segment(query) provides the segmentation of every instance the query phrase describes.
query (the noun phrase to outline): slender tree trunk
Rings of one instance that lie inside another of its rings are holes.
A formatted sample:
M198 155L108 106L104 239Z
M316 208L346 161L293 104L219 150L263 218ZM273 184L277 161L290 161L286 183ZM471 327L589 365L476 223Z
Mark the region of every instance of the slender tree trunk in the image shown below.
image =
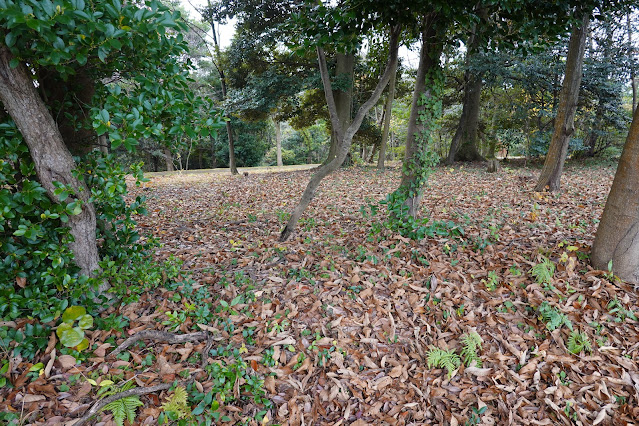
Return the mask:
M359 128L365 116L378 101L391 76L391 71L395 66L397 59L398 46L401 27L392 27L389 46L389 59L384 72L370 97L359 109L352 122L348 127L344 128L341 124L338 114L326 61L324 50L318 46L317 52L320 71L326 100L333 129L338 129L337 140L338 141L336 155L331 161L319 167L317 171L310 180L299 202L292 212L290 219L280 235L280 241L286 241L294 230L300 217L312 200L321 181L327 176L341 166L349 152L353 137Z
M69 186L75 191L75 197L82 202L82 210L80 214L69 217L68 225L74 241L68 244L74 255L74 260L83 275L94 276L99 269L99 258L96 240L96 219L95 208L89 201L90 193L84 181L74 175L75 163L50 113L37 92L29 72L24 64L20 64L14 69L9 64L13 56L6 47L0 47L0 101L16 124L29 148L39 181L51 199L57 202L61 202L55 194L54 182L59 182ZM106 281L100 285L99 291L104 292L110 287Z
M277 166L283 166L282 156L281 141L281 123L277 120L274 121L275 127L276 148Z
M630 13L626 14L627 36L628 37L627 44L627 53L629 61L629 67L631 83L632 93L632 111L634 115L634 113L637 107L637 83L636 79L635 70L634 47L632 41L632 26Z
M392 112L392 107L394 99L396 82L397 66L392 71L391 78L389 82L389 88L384 110L383 115L383 127L382 138L379 150L379 154L377 166L378 169L385 169L385 160L387 147L390 128L390 123Z
M175 171L175 167L173 161L173 156L171 152L168 148L164 148L164 155L166 167L166 170L170 172Z
M560 187L560 180L566 157L571 136L574 131L574 122L581 81L586 37L588 30L589 14L585 13L581 23L573 28L570 39L564 80L562 86L557 114L555 118L555 123L553 135L540 177L534 190L539 191L546 189L550 191L557 191Z
M335 102L339 120L342 127L339 131L345 131L351 123L354 69L355 55L351 53L347 54L338 53L336 56L336 78L341 78L347 80L349 85L348 90L334 90L333 95ZM338 133L337 129L333 128L331 134L331 143L328 156L325 163L326 164L336 157L339 143Z
M446 164L451 164L455 161L483 161L484 159L478 150L477 144L479 140L477 136L478 132L481 92L483 83L481 74L476 74L469 69L472 56L479 49L479 38L475 33L469 38L466 56L466 70L464 74L464 92L462 112L455 134L452 140L450 149L446 160Z
M639 111L635 111L633 119L606 204L597 230L591 256L592 265L597 269L606 270L611 260L614 273L624 280L639 285Z
M405 205L408 209L408 214L415 218L419 209L422 197L422 188L417 188L420 174L422 172L419 158L427 154L428 149L428 135L433 123L419 118L429 113L426 104L434 98L436 88L430 80L427 87L426 80L427 76L432 74L440 68L440 58L442 50L442 45L432 24L437 18L435 14L425 17L422 26L422 44L420 54L420 58L412 101L407 131L406 145L402 177L398 191L407 191Z

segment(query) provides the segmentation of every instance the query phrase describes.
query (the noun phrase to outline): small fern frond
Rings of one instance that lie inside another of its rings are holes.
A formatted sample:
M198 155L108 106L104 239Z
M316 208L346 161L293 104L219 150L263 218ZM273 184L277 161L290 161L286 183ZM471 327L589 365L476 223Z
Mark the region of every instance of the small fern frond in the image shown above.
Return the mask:
M187 404L188 393L184 387L176 387L172 395L168 397L161 407L165 412L170 412L174 414L178 419L182 419L187 418L192 416L191 408Z
M114 420L117 426L123 426L125 418L132 424L135 419L137 407L142 406L143 404L137 395L132 395L112 402L103 407L101 411L109 411L113 414Z
M533 266L531 270L531 273L535 279L538 284L550 284L554 275L555 269L555 264L544 256L542 262Z
M480 335L474 331L463 335L462 335L461 339L462 345L461 355L466 366L470 366L474 362L476 367L481 367L482 363L481 362L480 356L478 353L482 347L482 339Z
M546 300L539 307L539 312L541 317L546 324L548 330L552 331L564 325L566 325L570 330L574 330L572 324L569 318L564 314L560 312L555 308L550 305Z
M585 333L574 330L569 336L567 348L570 352L574 354L578 354L583 351L590 352L592 351L592 346L590 341Z
M461 364L461 358L452 349L447 351L440 349L436 347L431 347L427 355L427 364L428 368L445 368L448 374L448 378L451 378L453 371L457 369Z

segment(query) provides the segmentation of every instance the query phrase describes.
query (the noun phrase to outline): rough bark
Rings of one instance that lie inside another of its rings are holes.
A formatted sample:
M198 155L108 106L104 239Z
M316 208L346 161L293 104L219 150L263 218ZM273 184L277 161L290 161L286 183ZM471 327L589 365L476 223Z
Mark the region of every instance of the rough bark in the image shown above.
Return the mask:
M569 43L565 74L556 115L553 135L540 177L534 189L536 191L542 191L546 189L550 191L556 191L560 189L560 180L566 158L571 136L574 131L574 122L581 81L585 47L589 21L589 16L586 12L580 24L576 24L572 31Z
M4 45L0 50L0 100L16 124L29 148L39 181L51 199L57 202L61 202L55 194L54 182L59 182L69 186L75 191L75 197L83 202L81 214L69 217L68 225L74 240L68 245L74 256L74 260L81 273L88 276L94 276L99 269L98 261L99 259L96 241L96 218L94 206L89 202L90 192L83 181L74 176L75 163L70 152L67 148L53 118L37 92L29 72L23 63L12 69L9 64L13 56ZM108 289L108 283L104 282L98 290L102 293Z
M404 164L410 164L412 160L427 149L427 140L418 136L424 132L427 123L422 123L418 119L425 109L420 100L433 96L430 88L426 86L426 76L435 68L440 67L440 58L442 46L436 36L432 23L437 18L434 16L427 16L422 27L422 43L418 68L408 124ZM421 201L422 193L419 189L406 199L405 204L408 208L408 215L416 217ZM409 188L415 185L417 178L414 172L404 167L400 184L400 188Z
M455 161L483 161L484 159L477 149L479 117L481 96L481 92L483 84L482 75L468 69L472 55L479 49L479 37L474 34L469 38L468 45L468 50L466 56L466 70L464 74L464 92L462 112L455 134L452 140L450 149L446 160L446 164L451 164Z
M591 256L592 265L597 269L606 270L611 259L615 275L628 282L639 284L639 112L635 111L633 119L614 179L596 234Z
M281 141L281 123L277 120L274 121L275 127L276 149L277 166L283 166L282 156Z
M166 170L170 172L175 171L175 167L173 161L173 156L171 152L168 148L164 148L164 155L166 167Z
M349 84L347 90L333 90L333 95L335 102L337 114L342 128L338 130L344 132L351 123L352 111L353 84L355 55L351 53L347 54L338 53L336 56L336 66L335 77L345 78ZM339 142L338 131L333 127L331 134L331 144L329 148L329 152L325 164L326 164L335 158L337 154Z
M379 148L379 153L377 167L379 169L385 169L385 160L390 128L390 121L392 113L392 107L394 99L396 82L397 63L392 71L391 78L389 82L389 89L383 114L383 126L382 139Z
M294 230L300 217L312 200L321 181L327 176L341 166L349 152L353 137L359 128L365 116L378 101L391 76L391 71L397 61L398 42L401 28L398 26L391 29L389 60L381 77L369 99L360 107L352 122L347 128L343 128L339 119L331 84L324 51L321 47L317 48L318 61L326 100L333 129L338 129L337 149L335 158L318 168L317 172L312 176L299 202L292 212L290 219L280 235L280 241L286 241Z

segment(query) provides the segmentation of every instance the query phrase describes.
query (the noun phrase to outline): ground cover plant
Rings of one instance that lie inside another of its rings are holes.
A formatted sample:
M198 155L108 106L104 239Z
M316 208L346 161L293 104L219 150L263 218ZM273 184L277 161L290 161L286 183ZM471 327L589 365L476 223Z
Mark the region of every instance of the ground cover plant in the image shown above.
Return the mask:
M1 366L0 419L17 424L60 424L96 411L89 424L98 422L184 424L453 424L621 424L638 420L637 290L615 278L613 264L609 271L597 271L588 266L589 249L614 171L612 167L575 164L566 169L563 193L533 193L534 172L527 168L505 167L495 175L473 166L435 167L420 212L425 224L449 223L421 239L409 239L388 225L384 204L379 203L400 181L399 169L346 168L327 178L289 242L277 241L291 203L299 197L310 172L290 172L234 176L205 173L155 176L127 196L146 195L149 215L137 217L141 230L158 238L157 261L171 260L175 270L165 269L165 283L154 288L130 286L128 304L112 307L94 318L94 326L82 330L90 345L83 352L57 345L55 333L33 359L11 353L11 342L3 335L1 345L8 362ZM27 333L31 322L24 319L9 325L9 331ZM124 391L131 394L98 410L94 405ZM146 338L117 348L129 337L142 333ZM453 363L439 363L436 356L446 353Z

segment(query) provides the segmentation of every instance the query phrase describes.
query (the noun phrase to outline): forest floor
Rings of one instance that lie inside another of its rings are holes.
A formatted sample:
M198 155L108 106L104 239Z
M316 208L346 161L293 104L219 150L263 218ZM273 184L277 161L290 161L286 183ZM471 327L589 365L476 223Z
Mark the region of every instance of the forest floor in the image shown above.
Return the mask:
M194 415L209 416L218 424L362 425L369 424L521 425L592 424L626 425L639 420L639 306L636 289L617 280L609 271L596 271L588 265L589 248L615 171L613 167L569 165L562 179L561 194L532 193L537 170L504 167L500 173L489 174L477 166L440 167L431 175L421 214L446 223L435 236L416 242L383 228L384 210L372 218L362 213L398 187L399 169L345 168L326 179L289 242L278 243L279 233L310 177L309 171L231 177L217 174L157 175L131 195L147 195L149 216L139 218L140 226L160 239L159 259L175 256L183 261L185 284L146 293L137 301L104 313L120 321L121 331L93 331L90 342L98 348L86 362L53 363L52 377L23 385L31 399L25 410L37 408L52 421L71 421L95 402L99 381L119 373L146 387L190 376L197 380L187 387L203 401L192 406ZM116 344L146 328L179 333L210 331L211 339L182 345L148 341L113 359L108 338L116 337ZM469 363L453 364L451 371L427 365L437 348L465 355L463 340L475 331L483 341ZM145 395L136 417L140 424L156 424L168 392ZM271 407L255 402L260 386L259 378ZM206 353L206 374L202 369L200 353ZM102 424L110 424L110 414L102 414ZM98 385L87 384L86 377L94 377Z

